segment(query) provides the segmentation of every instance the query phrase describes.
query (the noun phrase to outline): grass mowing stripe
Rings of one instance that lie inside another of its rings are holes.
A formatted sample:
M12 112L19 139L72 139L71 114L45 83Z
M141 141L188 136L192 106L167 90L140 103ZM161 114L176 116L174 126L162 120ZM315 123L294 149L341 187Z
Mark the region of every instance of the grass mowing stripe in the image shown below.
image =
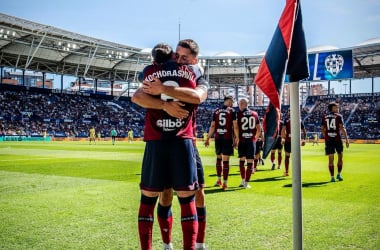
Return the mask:
M1 181L6 174L10 189L19 189L1 197L0 211L4 211L5 208L10 206L14 209L0 215L2 223L1 229L1 242L7 242L6 249L97 249L109 246L113 249L126 249L125 246L136 245L135 239L137 235L136 223L128 218L135 218L138 204L138 186L130 183L65 177L56 177L33 174L8 173L1 171ZM134 234L129 235L125 233L124 227L134 227ZM127 194L124 190L134 190L133 194ZM10 183L23 183L13 187Z
M4 160L0 160L0 162L7 162L22 161L29 161L32 159L28 158L24 158L26 159L12 159ZM51 158L35 158L34 156L33 160L51 160Z
M90 145L86 142L16 143L0 143L0 160L29 159L31 161L1 161L0 168L0 238L3 249L139 249L137 229L137 213L140 196L138 186L144 143L140 142L132 143L120 142L113 147L109 142L101 142L96 145ZM377 249L380 243L378 226L380 222L379 198L378 191L380 187L380 170L376 167L380 161L379 145L362 145L352 144L344 153L343 182L330 183L326 157L323 145L313 147L309 144L302 148L302 165L304 237L304 249ZM198 144L205 170L206 184L207 227L206 242L210 249L292 249L292 177L284 177L281 170L270 171L269 158L252 177L251 189L238 188L240 181L237 155L231 157L231 165L228 191L224 192L211 185L216 181L214 147L205 148ZM174 226L173 241L175 248L181 248L180 210L176 197L173 203ZM153 235L154 249L162 248L157 222L155 222ZM51 159L38 159L42 155ZM93 158L86 157L92 154L97 156ZM74 153L76 157L69 157Z
M129 155L135 153L117 152L98 152L83 150L58 150L36 149L19 149L15 150L11 149L6 149L1 152L0 155L16 156L20 155L34 157L39 157L43 156L44 157L49 156L52 158L75 158L92 159L96 160L98 159L102 160L106 159L121 160L125 160Z

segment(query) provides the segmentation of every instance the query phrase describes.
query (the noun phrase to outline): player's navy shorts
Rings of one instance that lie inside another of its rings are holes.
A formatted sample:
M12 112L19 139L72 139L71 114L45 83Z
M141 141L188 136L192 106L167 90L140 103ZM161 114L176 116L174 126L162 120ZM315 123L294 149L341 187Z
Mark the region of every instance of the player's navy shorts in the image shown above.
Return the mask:
M239 158L244 157L247 159L254 159L255 149L255 143L249 140L244 140L246 141L239 141L238 148L238 156Z
M343 151L343 144L342 140L338 140L332 139L334 140L326 140L325 143L325 154L327 155L336 153L341 154Z
M256 140L255 147L255 155L259 154L263 149L263 142L262 140L258 140L257 142Z
M171 140L147 141L146 143L142 165L140 188L143 190L158 192L171 187L175 190L182 191L196 190L198 188L197 175L197 168L194 147L192 139L175 139Z
M232 156L233 154L233 140L231 139L215 139L215 153L218 155L223 154L221 155L225 155Z
M204 187L205 187L205 183L204 172L203 165L201 161L201 160L197 147L194 147L196 161L197 171L198 182L199 186Z
M273 150L277 150L275 149L279 150L282 150L283 146L281 143L281 138L282 137L278 136L275 143L273 144L272 149Z
M284 146L284 151L288 153L291 153L291 141L285 141Z

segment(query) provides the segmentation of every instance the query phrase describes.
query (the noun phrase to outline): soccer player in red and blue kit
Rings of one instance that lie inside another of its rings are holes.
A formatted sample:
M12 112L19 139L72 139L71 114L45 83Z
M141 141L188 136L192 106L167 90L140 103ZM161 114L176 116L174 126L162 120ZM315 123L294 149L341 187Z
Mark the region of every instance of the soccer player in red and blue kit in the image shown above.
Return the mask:
M179 104L183 102L187 103L200 104L207 98L208 83L203 76L203 70L197 65L198 61L197 57L199 52L199 46L193 39L184 39L179 41L176 48L175 57L176 62L180 65L188 65L196 75L196 88L194 89L184 87L164 86L158 78L153 82L148 82L144 81L143 91L138 90L132 98L138 104L147 108L156 108L160 106L160 103L154 103L149 101L152 95L166 94L180 100L177 102L169 102L167 106L167 110L173 117L181 118L180 114L183 110ZM195 193L195 200L198 222L198 229L195 249L202 250L206 249L205 242L206 220L206 212L204 188L205 184L203 168L199 154L195 146L195 151L197 167L197 173L199 188ZM171 207L173 196L172 188L168 187L159 195L159 203L157 207L157 215L163 241L164 249L169 250L173 248L171 243L172 217ZM196 126L195 119L193 119L193 132L196 133ZM194 146L195 144L196 134L194 134Z
M284 122L282 119L282 113L280 113L280 120L277 138L275 143L273 145L271 150L270 159L272 163L272 165L271 170L275 170L275 154L277 149L277 160L278 166L277 164L277 169L279 169L281 168L282 158L282 152L283 146L281 143L281 133Z
M289 115L284 124L282 127L281 134L281 142L284 146L285 156L285 169L284 174L285 176L289 176L289 168L291 149L291 124L290 113L289 111ZM306 130L303 122L301 121L300 120L301 128L301 146L305 145L306 134Z
M343 178L341 174L343 166L343 145L341 135L342 132L345 139L346 147L349 148L349 142L342 115L339 112L339 105L334 102L328 104L328 113L323 116L322 121L322 133L325 139L325 154L328 155L328 166L331 178L330 179L331 182L335 182L334 173L334 157L335 151L338 155L337 168L338 172L336 178L336 179L343 182Z
M215 152L217 156L216 163L217 181L215 186L221 186L223 190L227 190L228 186L227 184L229 172L229 160L231 155L233 155L234 146L237 147L239 140L239 135L237 122L236 117L236 112L234 108L232 108L233 104L233 96L225 96L224 103L222 107L215 110L213 114L213 119L211 123L207 138L204 144L206 147L209 146L209 140L214 133L215 141ZM222 173L223 171L223 184L221 179Z
M242 180L240 186L246 188L250 188L250 184L249 186L248 183L254 170L253 162L255 157L255 147L256 141L260 136L261 132L261 128L258 116L256 112L248 108L248 101L245 97L239 100L239 109L237 113L237 122L239 130L238 156L240 158L239 163L240 173ZM245 160L247 160L247 168L245 168ZM257 165L257 159L256 162Z
M185 103L183 107L187 112L182 118L175 117L169 114L170 101L171 97L166 95L152 96L158 104L156 109L148 108L146 112L144 134L144 139L146 143L142 167L140 187L141 191L141 196L138 221L141 249L152 249L152 235L154 212L154 208L158 198L159 193L163 191L166 187L172 187L177 193L181 208L181 220L183 235L183 249L194 249L198 224L194 198L195 191L198 187L197 178L194 146L193 143L193 122L196 105ZM149 65L144 69L143 74L144 81L153 81L156 77L164 84L194 89L196 85L194 72L188 66L180 66L170 59L167 63ZM155 59L155 53L167 52L164 47L172 48L167 45L159 44L153 49L152 54Z

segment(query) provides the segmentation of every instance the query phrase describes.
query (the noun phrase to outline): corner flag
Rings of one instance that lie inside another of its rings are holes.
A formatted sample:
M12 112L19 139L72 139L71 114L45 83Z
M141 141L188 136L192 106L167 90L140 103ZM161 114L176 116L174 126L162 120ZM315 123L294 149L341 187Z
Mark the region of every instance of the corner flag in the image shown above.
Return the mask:
M271 42L261 63L257 74L254 81L257 85L270 100L264 119L263 125L265 136L264 148L263 153L263 158L266 158L277 138L277 134L279 130L279 126L281 106L280 100L285 73L289 75L290 81L299 81L309 76L307 53L305 37L302 25L302 15L299 0L286 0L286 5L283 11Z

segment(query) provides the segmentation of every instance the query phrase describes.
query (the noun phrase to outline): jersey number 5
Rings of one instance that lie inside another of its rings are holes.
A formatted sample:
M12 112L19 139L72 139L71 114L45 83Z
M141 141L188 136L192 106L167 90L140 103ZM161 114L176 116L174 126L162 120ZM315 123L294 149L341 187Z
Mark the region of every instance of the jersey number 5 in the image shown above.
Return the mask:
M226 113L221 112L220 114L219 112L219 125L221 126L225 126L227 122L225 121L227 120L225 116L226 116Z

